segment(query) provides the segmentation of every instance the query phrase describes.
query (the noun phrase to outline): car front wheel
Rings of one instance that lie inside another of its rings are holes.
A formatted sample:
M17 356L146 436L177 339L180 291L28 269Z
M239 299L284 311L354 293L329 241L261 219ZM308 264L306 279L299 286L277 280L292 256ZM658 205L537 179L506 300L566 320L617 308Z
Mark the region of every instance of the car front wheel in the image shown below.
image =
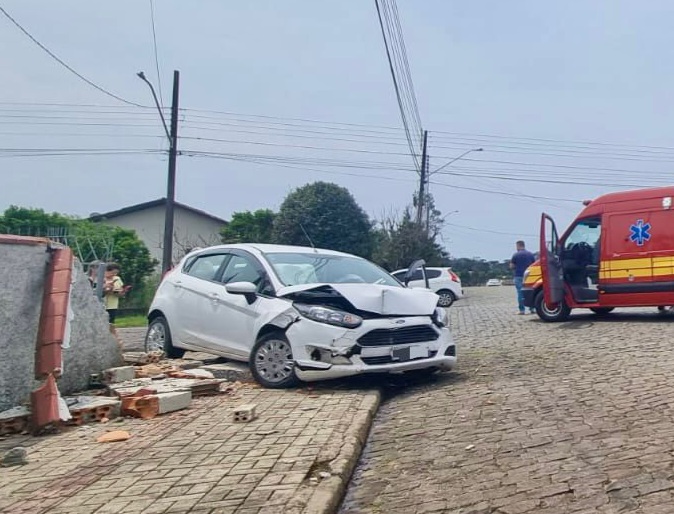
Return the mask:
M173 347L170 329L167 321L162 315L153 319L149 324L145 339L145 352L159 351L163 351L168 358L182 358L186 350Z
M558 322L565 321L569 317L571 310L563 300L558 303L554 308L547 305L544 298L544 293L541 289L537 294L535 298L535 306L538 316L543 320L547 322Z
M456 298L453 292L448 290L441 290L436 293L439 297L438 306L447 308L451 306L455 302Z
M279 389L295 386L299 381L295 373L295 365L290 344L284 335L280 334L269 334L259 339L252 349L250 360L251 373L258 383L267 388Z

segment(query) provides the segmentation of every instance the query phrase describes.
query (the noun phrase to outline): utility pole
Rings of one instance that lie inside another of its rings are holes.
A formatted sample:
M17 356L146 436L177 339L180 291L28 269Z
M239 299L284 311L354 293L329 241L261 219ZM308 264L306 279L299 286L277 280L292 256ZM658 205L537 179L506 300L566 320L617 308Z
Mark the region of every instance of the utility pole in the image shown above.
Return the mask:
M419 226L421 226L423 221L424 206L426 205L426 194L427 170L427 138L428 132L424 129L423 138L422 155L420 177L419 196L418 194L417 205L416 221Z
M174 70L172 102L170 126L170 140L168 170L166 206L165 207L165 221L163 245L162 266L162 272L164 273L172 267L174 223L175 191L176 171L178 132L179 90L179 70Z
M179 70L174 70L173 92L172 101L170 127L170 132L167 126L162 109L152 84L146 77L142 71L137 74L149 87L160 116L164 130L169 141L169 156L167 186L167 193L165 211L165 222L163 240L162 267L163 274L172 267L173 243L174 221L175 191L176 170L178 131L179 93Z

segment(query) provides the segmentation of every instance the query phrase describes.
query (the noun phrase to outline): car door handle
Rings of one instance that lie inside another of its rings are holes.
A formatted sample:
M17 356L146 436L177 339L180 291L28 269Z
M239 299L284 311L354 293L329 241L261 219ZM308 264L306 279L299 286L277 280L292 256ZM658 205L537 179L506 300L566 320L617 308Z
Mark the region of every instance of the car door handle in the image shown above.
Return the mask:
M178 280L174 282L174 286L177 288L182 288L182 282Z
M213 292L209 294L209 295L212 301L216 301L220 298L218 294L214 292Z

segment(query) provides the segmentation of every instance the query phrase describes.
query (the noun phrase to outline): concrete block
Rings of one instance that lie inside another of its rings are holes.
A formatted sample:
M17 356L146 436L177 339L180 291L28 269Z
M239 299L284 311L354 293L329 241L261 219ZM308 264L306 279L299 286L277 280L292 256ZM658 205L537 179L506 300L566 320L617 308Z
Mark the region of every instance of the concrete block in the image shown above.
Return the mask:
M151 386L153 382L151 378L140 378L116 384L111 384L108 388L112 393L120 396L132 394L145 387Z
M233 415L233 421L236 423L248 422L252 421L257 418L256 411L256 404L245 404L239 406L234 410Z
M121 367L110 368L103 371L101 380L105 384L116 384L125 382L130 381L135 379L135 368L132 366L125 366Z
M220 379L225 379L230 382L239 381L252 381L253 378L249 368L246 364L240 363L233 362L229 363L207 364L199 368L208 371L213 374L214 377Z
M209 371L202 368L198 368L194 369L183 369L181 372L182 375L185 375L185 378L194 378L213 379L215 378L212 372Z
M157 395L158 401L159 414L164 414L184 409L190 406L192 399L191 391L178 391L174 392L164 393Z

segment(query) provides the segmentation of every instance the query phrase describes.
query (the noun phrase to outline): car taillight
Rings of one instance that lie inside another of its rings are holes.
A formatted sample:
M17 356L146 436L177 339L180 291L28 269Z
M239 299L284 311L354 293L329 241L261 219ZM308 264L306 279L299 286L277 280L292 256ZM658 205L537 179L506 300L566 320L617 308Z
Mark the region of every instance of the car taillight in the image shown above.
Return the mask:
M448 270L448 274L450 275L451 280L458 283L459 281L460 283L460 278L454 272L450 270Z
M171 273L173 270L173 268L168 268L161 276L160 284L165 279L167 275Z

